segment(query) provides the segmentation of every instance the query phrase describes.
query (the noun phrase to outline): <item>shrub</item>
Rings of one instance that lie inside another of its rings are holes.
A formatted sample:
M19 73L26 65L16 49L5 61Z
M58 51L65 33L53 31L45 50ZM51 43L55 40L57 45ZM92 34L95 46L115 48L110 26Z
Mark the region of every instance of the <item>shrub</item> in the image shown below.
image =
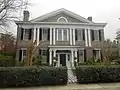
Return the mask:
M25 86L36 86L51 85L62 85L67 84L67 69L64 67L59 68L51 67L6 67L8 68L1 67L0 70L0 87L14 87L18 86L16 87Z
M14 61L13 56L8 56L0 55L0 67L5 67L14 66L15 64L15 59Z
M76 67L76 70L75 70L78 82L79 83L89 83L104 82L116 82L120 81L120 66L111 66L107 67L99 66L84 66L80 67Z

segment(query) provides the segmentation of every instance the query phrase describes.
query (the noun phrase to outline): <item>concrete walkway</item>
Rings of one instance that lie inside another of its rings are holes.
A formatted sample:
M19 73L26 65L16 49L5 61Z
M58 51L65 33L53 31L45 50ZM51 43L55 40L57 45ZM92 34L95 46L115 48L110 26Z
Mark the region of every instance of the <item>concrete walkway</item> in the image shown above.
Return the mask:
M120 90L120 83L111 83L107 84L69 84L65 86L52 86L38 87L31 87L29 88L30 87L26 88L10 88L2 89L4 88L0 89L1 90Z

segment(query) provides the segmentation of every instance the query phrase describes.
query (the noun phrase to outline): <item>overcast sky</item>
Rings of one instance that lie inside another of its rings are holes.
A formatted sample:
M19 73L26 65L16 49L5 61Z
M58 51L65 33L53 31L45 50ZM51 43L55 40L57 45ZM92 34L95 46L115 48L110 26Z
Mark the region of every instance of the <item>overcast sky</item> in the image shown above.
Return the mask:
M88 18L86 17L91 16L93 17L93 21L96 22L104 23L108 23L106 27L105 28L105 37L108 38L112 39L113 40L116 36L116 31L119 27L120 29L120 20L117 18L120 18L120 0L31 0L31 4L32 4L29 8L30 13L31 17L29 18L34 18L39 16L50 12L58 9L63 8L67 9L77 14L78 14L83 17ZM16 30L14 29L12 29L10 30L16 33ZM12 26L11 28L13 28Z

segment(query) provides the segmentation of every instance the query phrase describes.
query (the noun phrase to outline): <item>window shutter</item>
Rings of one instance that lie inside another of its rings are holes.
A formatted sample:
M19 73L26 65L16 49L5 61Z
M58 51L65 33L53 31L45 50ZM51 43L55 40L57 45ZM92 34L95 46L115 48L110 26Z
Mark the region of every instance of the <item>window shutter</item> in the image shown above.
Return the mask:
M39 54L41 57L41 49L39 49Z
M50 27L48 30L48 40L50 40Z
M24 30L25 29L21 28L21 40L23 40L23 34Z
M78 35L77 34L77 30L75 28L75 39L77 42L78 38L77 40Z
M19 50L19 61L23 60L22 59L22 50Z
M47 49L47 62L49 65L49 49Z
M84 50L84 61L85 63L87 59L86 50Z
M94 41L95 39L94 34L94 30L91 30L91 40Z
M78 60L78 63L80 61L79 58L80 56L79 55L80 51L78 49L77 54L78 58L77 56Z
M84 29L82 30L83 34L83 40L85 40L85 30Z
M28 36L29 40L31 40L32 36L32 29L29 29L29 38Z
M42 29L40 27L39 31L40 30L39 36L39 40L42 40Z
M100 29L99 31L99 40L101 41L102 40L101 31Z

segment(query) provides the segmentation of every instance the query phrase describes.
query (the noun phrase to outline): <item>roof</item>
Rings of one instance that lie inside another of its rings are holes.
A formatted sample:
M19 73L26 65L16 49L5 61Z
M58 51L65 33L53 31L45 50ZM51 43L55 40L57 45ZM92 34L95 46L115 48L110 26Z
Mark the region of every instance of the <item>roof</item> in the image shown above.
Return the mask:
M64 13L71 16L72 17L76 18L77 19L86 23L93 23L93 22L77 14L63 8L56 10L41 16L34 19L30 20L32 22L41 21L45 19L56 15L60 13Z

